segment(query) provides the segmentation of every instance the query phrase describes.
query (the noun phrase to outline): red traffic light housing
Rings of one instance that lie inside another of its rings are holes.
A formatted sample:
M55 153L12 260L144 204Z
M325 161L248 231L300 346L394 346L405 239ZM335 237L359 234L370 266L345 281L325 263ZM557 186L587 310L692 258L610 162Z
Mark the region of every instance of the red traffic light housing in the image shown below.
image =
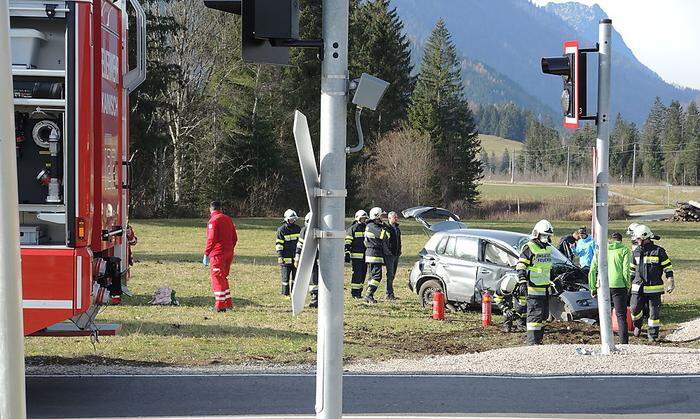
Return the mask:
M579 121L586 119L593 119L587 115L587 65L586 52L590 51L580 49L578 41L566 41L564 44L564 55L560 57L548 57L542 58L541 64L543 73L561 76L563 78L562 107L564 118L564 125L566 128L575 129L579 128Z
M235 14L240 14L242 18L242 58L247 62L280 65L288 65L290 57L289 47L314 48L320 49L322 57L323 40L299 40L299 0L204 0L205 6L209 8Z

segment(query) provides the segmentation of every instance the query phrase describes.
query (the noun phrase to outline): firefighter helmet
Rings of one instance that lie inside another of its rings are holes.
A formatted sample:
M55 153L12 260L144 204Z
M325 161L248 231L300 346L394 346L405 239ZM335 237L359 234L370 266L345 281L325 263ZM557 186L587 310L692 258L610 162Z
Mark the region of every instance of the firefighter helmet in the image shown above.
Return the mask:
M355 214L355 220L359 222L360 222L362 218L366 219L369 218L367 212L363 210L358 210Z
M369 214L369 218L373 220L378 220L382 217L380 216L386 213L379 207L375 207L371 209Z
M639 223L631 223L628 227L626 233L627 235L632 236L634 233L634 229L640 225Z
M654 234L648 226L644 225L638 225L633 229L632 240L645 240L649 239L650 240L654 238Z
M297 214L294 210L290 209L289 209L285 211L284 216L284 221L288 222L293 223L298 219L298 215Z
M538 238L540 235L549 237L554 234L553 227L549 221L543 219L536 224L533 229L531 235L532 238Z
M310 223L312 215L312 212L308 212L305 217L305 224L308 225Z
M500 292L504 295L510 295L515 289L518 283L518 275L514 273L510 273L505 275L501 280L499 288L500 288Z

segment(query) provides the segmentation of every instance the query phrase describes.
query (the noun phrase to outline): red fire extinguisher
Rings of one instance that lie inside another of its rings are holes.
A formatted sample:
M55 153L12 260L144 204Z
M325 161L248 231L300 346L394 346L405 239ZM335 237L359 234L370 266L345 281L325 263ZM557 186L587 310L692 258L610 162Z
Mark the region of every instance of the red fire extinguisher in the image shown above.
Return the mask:
M482 295L482 324L485 328L491 324L492 312L492 297L488 290Z
M628 307L627 306L626 313L626 326L629 332L634 330L634 326L631 314L630 308ZM612 328L613 332L619 332L619 326L617 321L617 317L615 309L613 308L611 316L612 317L611 322L612 320Z
M444 320L445 308L445 298L444 293L440 290L436 290L433 294L433 311L432 318L436 320Z

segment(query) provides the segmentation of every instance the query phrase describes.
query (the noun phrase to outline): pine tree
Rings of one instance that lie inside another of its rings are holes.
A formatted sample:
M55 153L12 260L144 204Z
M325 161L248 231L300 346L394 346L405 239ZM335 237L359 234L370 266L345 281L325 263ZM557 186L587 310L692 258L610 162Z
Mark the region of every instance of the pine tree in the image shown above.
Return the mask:
M559 167L561 167L563 151L557 130L547 126L533 118L530 118L525 136L526 138L524 151L527 156L528 165L527 170L541 175L551 175Z
M439 187L439 200L447 206L454 201L463 199L470 203L475 203L478 197L477 184L482 177L482 167L478 160L480 143L469 105L464 96L460 64L455 47L444 21L440 19L437 23L426 44L420 72L409 110L409 120L413 127L429 134L433 142L437 156L438 168L432 182Z
M506 147L501 157L499 168L498 170L500 174L504 174L509 173L510 169L510 163L511 165L510 158L511 160L510 153Z
M665 159L665 171L668 175L668 179L675 184L679 183L679 177L682 177L681 156L680 150L684 147L684 136L683 132L684 118L684 110L678 101L672 101L670 105L667 109L663 133L663 148Z
M355 8L351 16L349 70L354 78L363 73L371 74L391 83L382 100L380 107L373 113L363 115L363 123L366 139L370 143L379 136L399 126L405 119L415 81L411 75L413 68L411 62L411 44L404 32L403 23L389 0L371 0L362 3Z
M614 128L610 136L610 167L611 177L616 177L621 180L626 177L631 177L632 170L633 148L635 143L639 141L637 129L633 123L629 123L624 120L620 114L618 114Z
M686 182L688 184L692 183L696 185L700 183L700 112L696 103L692 101L687 108L684 128L685 146L682 156L682 160Z
M666 109L659 97L657 97L651 109L645 125L642 140L641 154L642 166L644 176L654 179L661 180L664 169L664 156L662 146L662 137L663 133Z

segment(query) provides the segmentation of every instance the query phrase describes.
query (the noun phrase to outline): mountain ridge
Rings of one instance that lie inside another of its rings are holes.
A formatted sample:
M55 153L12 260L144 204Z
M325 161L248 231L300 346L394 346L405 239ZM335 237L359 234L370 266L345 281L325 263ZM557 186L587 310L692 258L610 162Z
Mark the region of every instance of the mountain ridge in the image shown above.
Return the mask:
M554 4L550 3L541 7L525 0L391 0L403 21L408 38L417 45L415 55L418 68L423 43L439 18L444 19L461 56L470 61L482 63L492 69L495 75L500 75L518 85L520 90L558 113L561 91L561 81L541 73L539 60L543 56L554 56L562 54L563 42L568 39L579 39L584 46L594 46L597 40L598 21L608 16L599 5L587 6L575 2ZM613 31L613 111L638 124L643 123L656 96L667 102L674 100L687 103L700 97L700 91L687 88L679 88L665 81L657 74L639 61L618 32ZM592 56L589 60L589 103L595 104L597 77L596 59ZM517 89L508 94L516 95Z

